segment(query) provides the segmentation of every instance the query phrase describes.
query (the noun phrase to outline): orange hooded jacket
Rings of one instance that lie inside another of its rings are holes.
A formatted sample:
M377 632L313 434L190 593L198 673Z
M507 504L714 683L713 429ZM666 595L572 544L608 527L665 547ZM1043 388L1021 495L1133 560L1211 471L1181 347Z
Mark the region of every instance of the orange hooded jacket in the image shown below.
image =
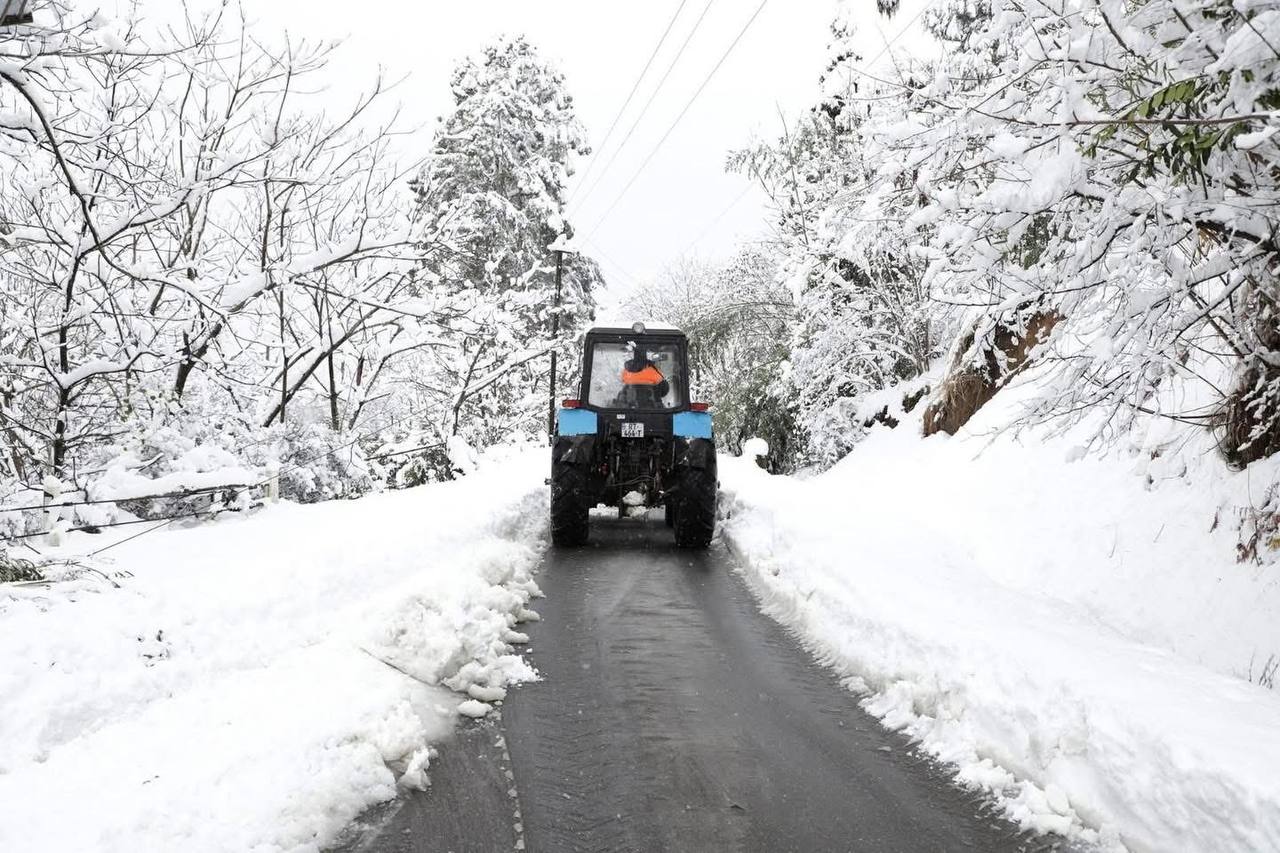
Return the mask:
M636 385L655 386L666 380L660 371L650 363L639 371L630 371L624 366L621 376L622 381L624 385Z

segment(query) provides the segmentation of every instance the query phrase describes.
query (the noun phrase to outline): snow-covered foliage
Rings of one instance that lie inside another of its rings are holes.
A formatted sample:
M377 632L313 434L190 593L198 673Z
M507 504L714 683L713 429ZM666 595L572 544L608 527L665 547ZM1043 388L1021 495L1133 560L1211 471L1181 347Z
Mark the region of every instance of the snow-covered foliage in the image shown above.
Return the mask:
M288 407L302 404L319 368L328 366L326 391L337 396L334 360L341 345L388 322L391 315L371 307L393 300L404 276L393 258L420 255L394 202L399 175L388 165L386 133L359 129L359 121L378 89L345 114L327 114L301 93L327 60L327 49L292 44L275 51L255 39L232 39L244 24L219 14L189 21L179 44L128 19L116 23L70 3L36 3L36 25L0 35L0 76L7 131L0 135L0 222L0 328L4 474L29 484L51 477L78 488L101 473L130 467L129 458L103 459L105 450L142 430L199 433L203 419L267 426L287 421Z
M636 291L626 305L631 316L657 319L674 325L689 335L695 396L713 404L712 412L717 435L726 447L736 454L751 437L760 436L769 442L768 465L773 471L786 468L794 456L796 427L788 405L777 397L790 357L790 340L795 311L790 292L781 282L777 256L765 248L745 247L727 262L714 268L689 259L667 270L658 280Z
M1139 412L1151 412L1218 430L1229 463L1241 465L1280 450L1280 313L1277 309L1277 110L1280 106L1280 8L1273 2L1175 4L1169 0L1130 5L1084 0L957 2L931 6L925 17L938 43L938 55L924 60L897 52L873 66L848 45L860 8L847 3L834 30L832 57L817 108L781 141L740 152L731 164L759 178L774 199L800 315L790 379L814 460L828 462L847 451L840 423L860 394L924 372L966 329L975 332L953 359L960 369L983 367L1000 348L992 337L1025 335L1006 318L1052 316L1060 320L1034 355L1052 366L1055 377L1028 406L1028 420L1053 418L1065 426L1102 410L1113 416L1096 420L1100 439L1118 438Z
M1277 188L1274 110L1280 105L1280 55L1274 46L1280 12L1274 3L1156 2L1130 7L1093 2L1014 4L993 3L929 74L903 92L916 102L909 129L887 125L871 139L890 179L910 168L920 204L918 252L930 262L923 282L945 300L982 305L989 312L1034 302L1063 316L1049 352L1058 376L1034 408L1041 414L1077 413L1104 406L1118 414L1107 426L1118 431L1140 410L1206 422L1222 414L1228 397L1237 392L1251 411L1250 428L1231 455L1255 458L1267 454L1277 428L1278 330L1275 245ZM1190 389L1181 400L1161 392L1167 384ZM935 24L941 33L952 20L943 13Z
M479 447L532 429L532 401L544 399L554 302L549 244L572 233L561 217L565 177L585 144L562 80L522 41L506 41L460 66L454 79L459 111L441 127L431 159L405 160L405 130L374 120L386 92L379 78L346 110L318 90L334 47L252 34L227 6L161 31L129 6L115 20L81 0L35 0L33 24L0 31L0 528L11 533L41 528L47 516L10 511L49 498L101 501L113 493L136 501L129 508L81 507L61 520L74 527L176 509L172 499L137 503L143 496L264 482L280 471L284 496L311 501L451 474L430 456L457 432ZM575 256L568 263L562 342L589 313L598 273L592 260ZM420 476L403 478L401 468L416 465Z
M821 102L774 144L756 143L731 155L728 166L758 181L774 202L783 255L782 270L797 305L790 368L776 396L790 400L804 436L801 458L828 465L850 450L863 433L852 424L860 396L924 373L939 352L941 312L934 311L921 281L923 265L906 238L912 200L894 197L895 186L875 183L878 167L864 136L870 131L860 110L850 108L834 84L844 64L856 58L847 46L853 24L838 21L833 29L832 60L823 80ZM862 212L863 193L875 194L885 206L873 218Z
M523 38L503 39L457 67L452 78L454 109L442 120L429 161L414 184L417 194L416 220L426 233L448 232L448 252L426 262L422 271L424 282L466 306L466 317L428 354L432 372L447 392L446 435L462 434L476 447L535 432L544 426L550 350L568 340L591 319L601 275L594 261L576 254L565 255L561 292L557 294L553 245L565 243L574 233L564 217L565 195L573 156L588 153L584 132L562 78Z

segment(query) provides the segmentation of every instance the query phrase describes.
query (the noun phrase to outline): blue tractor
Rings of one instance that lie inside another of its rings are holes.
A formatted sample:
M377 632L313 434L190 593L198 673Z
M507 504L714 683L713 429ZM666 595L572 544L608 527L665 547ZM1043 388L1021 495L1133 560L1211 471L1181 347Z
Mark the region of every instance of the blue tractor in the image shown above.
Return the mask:
M714 533L718 481L712 422L708 404L690 401L687 336L677 329L636 323L629 327L595 327L586 332L579 398L564 400L557 416L552 458L550 519L553 542L559 546L581 546L588 540L590 510L600 505L616 506L623 517L662 505L679 547L707 548Z

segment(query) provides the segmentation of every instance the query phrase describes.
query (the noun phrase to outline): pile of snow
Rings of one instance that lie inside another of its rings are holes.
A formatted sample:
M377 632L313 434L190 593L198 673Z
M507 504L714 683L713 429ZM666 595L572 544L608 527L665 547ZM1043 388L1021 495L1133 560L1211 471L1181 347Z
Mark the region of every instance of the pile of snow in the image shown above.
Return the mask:
M504 685L534 675L512 648L527 639L514 626L537 616L526 605L538 591L531 578L545 534L545 450L480 460L476 473L457 482L310 506L282 504L245 518L226 518L192 529L159 531L113 547L92 563L108 577L119 571L118 589L105 581L36 587L0 587L0 800L0 849L7 851L270 850L316 849L367 807L396 795L397 785L424 785L431 743L446 736L460 715L479 717L504 696ZM61 552L68 557L123 540L137 531L126 528L115 537L75 535Z
M1280 850L1280 693L1248 681L1271 655L1280 654L1280 576L1272 565L1237 564L1230 509L1255 499L1280 473L1273 460L1232 475L1213 456L1086 456L1070 441L989 435L995 416L984 410L958 437L919 438L918 416L895 430L877 429L833 470L808 480L769 476L748 460L724 460L725 536L767 613L793 628L823 662L837 670L885 725L909 733L927 752L958 767L960 781L991 791L1023 826L1132 850Z

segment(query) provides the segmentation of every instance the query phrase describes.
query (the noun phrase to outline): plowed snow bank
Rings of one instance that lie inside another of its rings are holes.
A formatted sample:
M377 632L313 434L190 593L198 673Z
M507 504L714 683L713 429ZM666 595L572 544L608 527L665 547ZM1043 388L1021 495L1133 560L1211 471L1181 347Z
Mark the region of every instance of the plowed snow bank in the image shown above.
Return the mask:
M960 779L993 790L1023 824L1138 850L1280 850L1280 694L1242 679L1250 664L1280 651L1280 579L1276 567L1236 564L1231 531L1208 532L1218 508L1275 479L1275 465L1229 476L1226 471L1194 486L1176 478L1151 491L1131 461L1081 459L1068 445L959 437L922 439L907 425L897 431L878 430L832 471L809 481L770 476L738 459L721 468L732 516L724 528L767 612L795 629L818 655L869 694L865 704L890 727L908 730L930 753L959 766Z
M271 507L255 516L148 535L109 551L110 564L132 573L117 590L108 585L0 590L0 829L0 849L7 851L315 850L367 806L394 796L398 782L422 784L428 744L449 732L466 692L493 697L505 683L532 675L509 643L536 587L530 577L543 541L545 518L545 451L497 459L460 481L344 502ZM112 540L81 535L63 551L93 550Z

